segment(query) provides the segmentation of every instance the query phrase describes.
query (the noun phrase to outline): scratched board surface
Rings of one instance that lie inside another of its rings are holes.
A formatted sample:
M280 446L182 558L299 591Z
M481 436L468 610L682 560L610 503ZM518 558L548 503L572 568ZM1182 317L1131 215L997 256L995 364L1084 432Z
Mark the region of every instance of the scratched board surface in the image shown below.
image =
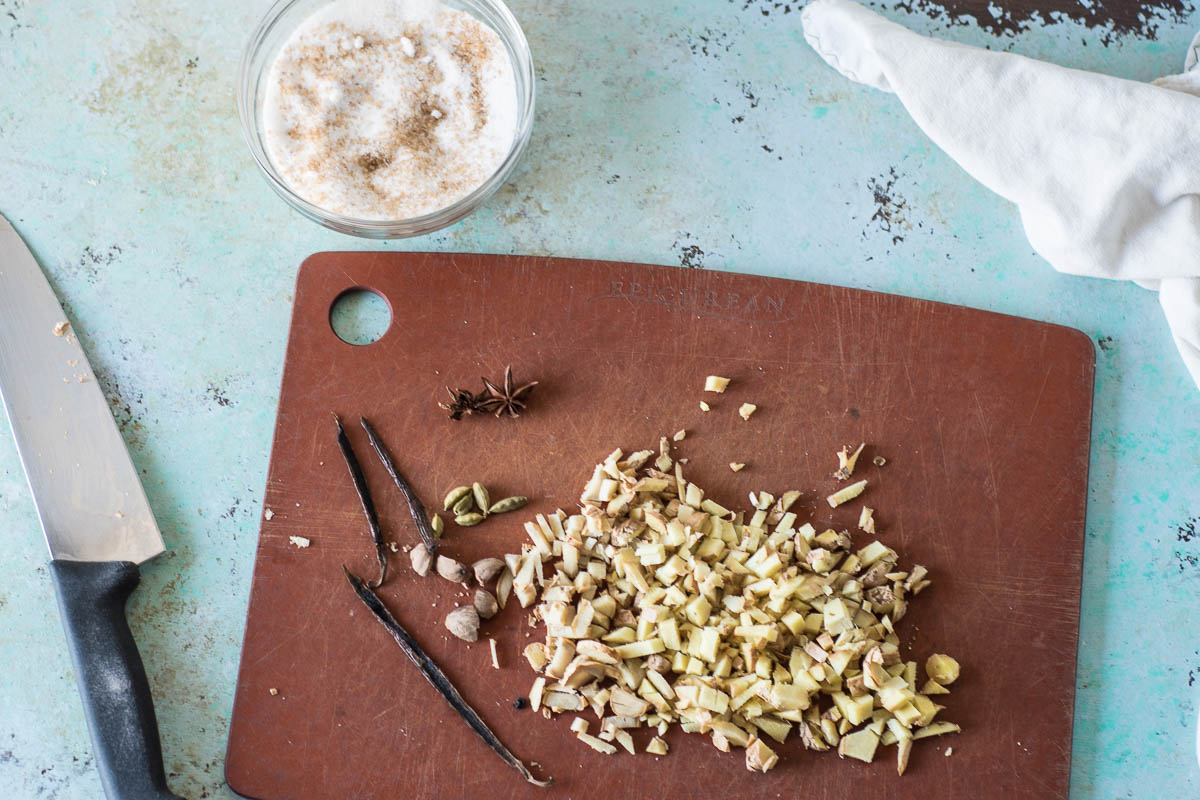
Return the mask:
M1067 796L1094 355L1089 339L1068 328L908 298L744 275L601 262L493 256L323 253L301 267L264 503L271 512L262 524L227 760L229 786L253 798L462 797L515 795L524 787L452 713L361 606L341 574L342 565L369 576L373 557L360 509L335 441L330 413L372 419L421 496L431 504L451 487L479 479L497 495L529 494L530 507L469 530L450 526L443 548L464 562L518 550L529 515L572 507L594 464L614 448L653 447L660 434L688 430L678 449L689 475L721 503L741 509L750 490L805 490L796 510L819 527L853 528L862 502L831 510L822 498L836 488L834 451L844 442L870 442L857 476L870 481L861 501L877 509L881 540L930 569L935 584L915 602L900 632L914 659L948 651L965 666L942 715L965 726L962 735L917 743L908 774L897 778L892 748L870 765L803 751L796 736L779 748L782 764L764 777L746 772L740 753L721 754L704 738L670 731L666 758L604 756L571 739L568 716L552 720L512 706L535 678L519 652L539 635L515 602L483 629L497 641L501 670L492 669L486 638L471 646L447 635L441 619L469 594L436 576L418 578L400 552L381 595L516 755L555 779L552 797L643 797L651 785L692 797L790 796L801 779L814 799L850 797L870 778L873 794L887 798ZM450 419L435 405L444 384L465 385L512 362L519 377L541 380L528 413L518 420ZM338 340L327 321L336 297L355 286L378 291L393 309L393 324L375 344L354 347ZM363 460L388 538L411 546L417 534L397 493L353 424L348 432ZM732 377L728 393L707 396L712 412L699 409L706 374ZM742 401L760 406L747 422L735 413ZM290 535L312 539L306 550L289 545Z

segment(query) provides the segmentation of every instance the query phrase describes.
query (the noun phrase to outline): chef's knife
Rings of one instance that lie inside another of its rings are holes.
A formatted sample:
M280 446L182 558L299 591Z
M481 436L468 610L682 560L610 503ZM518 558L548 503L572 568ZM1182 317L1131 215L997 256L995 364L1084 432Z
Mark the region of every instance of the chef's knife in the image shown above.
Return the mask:
M164 551L163 540L102 391L52 289L27 247L5 218L0 215L0 391L52 558L50 566L102 782L109 800L145 800L177 797L167 789L154 710L144 667L124 615L125 602L139 582L138 565Z

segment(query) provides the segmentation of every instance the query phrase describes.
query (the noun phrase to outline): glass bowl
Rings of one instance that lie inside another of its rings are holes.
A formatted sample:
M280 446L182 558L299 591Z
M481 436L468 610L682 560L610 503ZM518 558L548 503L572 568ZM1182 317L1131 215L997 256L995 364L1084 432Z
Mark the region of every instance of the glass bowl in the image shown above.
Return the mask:
M447 206L427 214L402 220L372 220L345 216L317 206L300 197L288 184L270 160L264 137L263 103L270 72L278 53L297 27L319 8L332 0L278 0L266 14L248 43L240 65L237 100L244 137L254 159L272 188L290 205L306 217L336 231L367 238L382 239L422 235L448 226L467 216L497 191L518 164L528 144L534 116L535 82L532 55L521 27L502 0L442 0L444 5L469 13L493 29L500 37L512 62L517 96L517 125L510 151L495 172L472 192Z

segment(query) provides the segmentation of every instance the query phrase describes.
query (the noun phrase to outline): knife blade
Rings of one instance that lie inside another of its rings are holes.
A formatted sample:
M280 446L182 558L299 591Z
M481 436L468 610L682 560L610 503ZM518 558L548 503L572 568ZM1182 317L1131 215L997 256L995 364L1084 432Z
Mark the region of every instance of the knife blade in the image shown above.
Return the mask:
M0 393L52 559L51 570L105 794L112 800L177 797L167 789L155 714L143 664L124 615L125 603L139 581L138 565L164 551L161 534L107 402L75 334L55 294L33 256L7 219L0 215Z

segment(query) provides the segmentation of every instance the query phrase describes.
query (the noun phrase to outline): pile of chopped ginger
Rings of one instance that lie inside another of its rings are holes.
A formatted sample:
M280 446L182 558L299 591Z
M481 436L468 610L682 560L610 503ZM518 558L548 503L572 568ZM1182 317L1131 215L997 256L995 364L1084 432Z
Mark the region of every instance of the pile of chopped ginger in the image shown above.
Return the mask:
M946 655L930 656L920 689L916 661L904 661L896 628L912 598L929 584L924 566L901 571L896 552L876 540L856 550L847 531L818 530L789 510L801 493L750 493L753 511L748 519L708 499L700 487L687 481L664 436L657 456L647 449L625 457L618 449L597 465L580 498L581 514L539 515L525 526L531 540L520 554L507 554L498 589L501 606L511 593L545 625L546 641L528 645L524 655L538 676L530 693L531 706L547 715L593 711L600 724L594 736L584 715L570 724L580 740L601 753L636 752L631 729L653 728L646 752L666 755L665 733L672 722L688 733L708 734L719 751L744 748L747 769L766 772L779 760L767 740L783 743L794 730L806 748L871 762L879 746L897 745L897 771L903 775L915 740L959 731L957 724L934 720L943 707L932 700L958 677L958 663Z

